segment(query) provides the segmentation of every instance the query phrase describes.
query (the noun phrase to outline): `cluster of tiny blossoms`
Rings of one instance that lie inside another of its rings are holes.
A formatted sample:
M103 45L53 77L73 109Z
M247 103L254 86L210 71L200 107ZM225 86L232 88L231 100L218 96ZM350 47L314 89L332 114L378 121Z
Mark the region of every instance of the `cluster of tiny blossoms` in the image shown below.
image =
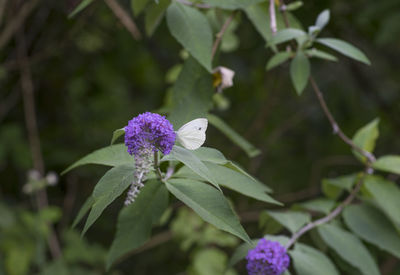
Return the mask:
M146 180L146 176L151 170L153 166L153 157L155 152L160 151L164 154L169 154L175 142L176 135L170 122L164 117L158 114L147 112L137 116L130 120L125 128L125 143L129 154L134 155L135 161L135 166L134 179L129 190L125 201L125 205L132 204L143 186L143 182Z
M247 265L248 275L280 275L289 267L290 259L286 252L286 249L277 242L261 239L255 248L250 250L246 258L248 262Z

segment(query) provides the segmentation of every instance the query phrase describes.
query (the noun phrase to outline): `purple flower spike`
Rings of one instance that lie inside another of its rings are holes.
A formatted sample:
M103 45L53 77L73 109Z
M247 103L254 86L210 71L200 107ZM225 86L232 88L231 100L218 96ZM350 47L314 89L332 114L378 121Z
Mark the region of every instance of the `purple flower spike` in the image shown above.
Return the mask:
M271 241L264 239L260 239L260 240L255 248L250 250L249 251L246 258L248 262L247 265L248 275L280 275L289 267L290 259L286 252L286 250L279 242Z
M128 153L132 155L136 155L145 148L148 148L155 152L159 150L164 154L169 154L175 142L176 135L171 124L165 117L155 113L146 112L135 117L128 122L128 126L125 127L125 144L128 148Z

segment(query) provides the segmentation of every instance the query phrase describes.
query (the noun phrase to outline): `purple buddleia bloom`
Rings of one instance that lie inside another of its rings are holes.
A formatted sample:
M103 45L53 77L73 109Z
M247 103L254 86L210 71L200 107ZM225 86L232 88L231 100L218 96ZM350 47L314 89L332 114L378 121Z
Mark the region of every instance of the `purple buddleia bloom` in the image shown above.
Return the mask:
M280 275L289 267L290 259L286 252L286 250L279 242L271 241L264 239L260 239L260 240L255 248L248 251L246 258L248 262L247 265L248 275Z
M134 181L132 182L125 201L125 205L128 205L134 202L144 184L147 175L153 168L153 163L156 152L160 151L165 155L170 153L175 142L176 135L170 122L164 117L158 114L147 112L137 116L130 120L125 128L125 143L129 154L134 155L135 161Z
M135 155L139 153L139 151L145 147L150 148L155 152L159 150L164 154L169 154L175 142L176 135L172 125L165 117L155 113L146 112L135 117L128 122L128 126L125 127L125 144L128 148L128 153Z

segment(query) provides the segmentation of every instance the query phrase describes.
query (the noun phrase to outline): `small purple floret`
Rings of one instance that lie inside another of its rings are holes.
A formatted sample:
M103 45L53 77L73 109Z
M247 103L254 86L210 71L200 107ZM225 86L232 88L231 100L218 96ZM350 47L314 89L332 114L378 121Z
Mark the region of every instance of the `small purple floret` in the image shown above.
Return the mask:
M271 241L264 239L260 239L260 240L255 248L250 250L249 251L246 258L248 262L247 265L248 275L280 275L289 267L290 259L286 252L286 250L279 242Z
M125 144L128 148L128 153L132 155L136 155L144 148L151 148L155 152L159 150L164 154L169 154L175 142L176 135L171 124L165 117L155 113L146 112L137 116L130 120L125 128Z

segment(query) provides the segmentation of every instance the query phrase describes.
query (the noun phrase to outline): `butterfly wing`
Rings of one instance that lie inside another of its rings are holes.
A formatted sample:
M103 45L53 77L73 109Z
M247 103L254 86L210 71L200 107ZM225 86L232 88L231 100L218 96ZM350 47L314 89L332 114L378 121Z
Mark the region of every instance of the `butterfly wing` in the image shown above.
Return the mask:
M205 142L206 138L205 132L207 128L208 124L208 120L204 118L198 118L187 123L180 128L177 132L177 138L178 142L182 144L186 149L193 150L197 149Z

